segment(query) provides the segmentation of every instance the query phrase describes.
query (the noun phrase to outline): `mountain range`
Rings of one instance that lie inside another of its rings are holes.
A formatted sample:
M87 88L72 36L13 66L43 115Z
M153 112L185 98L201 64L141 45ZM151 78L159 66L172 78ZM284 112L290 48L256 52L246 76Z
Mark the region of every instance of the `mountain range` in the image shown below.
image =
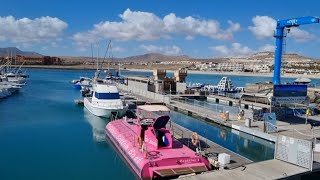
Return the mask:
M21 51L21 50L15 47L7 47L5 48L0 48L0 56L12 56L10 55L14 56L16 55L31 56L44 56L36 52L25 51Z
M175 56L173 55L167 55L156 53L150 53L141 55L131 56L123 58L114 58L110 59L110 58L105 59L105 61L111 61L115 62L119 61L126 62L161 62L170 61L174 62L187 61L215 62L219 63L222 62L228 62L230 59L234 62L241 62L266 61L274 61L274 52L260 52L248 56L243 58L195 58L184 55ZM27 51L22 51L15 47L9 47L5 48L0 48L0 56L16 55L31 56L44 56L39 53ZM299 55L294 53L288 53L283 56L284 61L297 61L297 62L301 61L303 62L317 60ZM97 58L78 56L61 56L59 57L65 61L76 62L95 61ZM99 58L100 63L104 58Z

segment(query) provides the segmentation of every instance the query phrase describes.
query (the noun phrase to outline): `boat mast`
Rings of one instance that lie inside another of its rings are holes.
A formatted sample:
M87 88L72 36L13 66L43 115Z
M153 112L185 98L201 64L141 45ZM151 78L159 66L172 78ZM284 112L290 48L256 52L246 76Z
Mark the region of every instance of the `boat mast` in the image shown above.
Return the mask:
M97 71L99 70L98 67L99 69L98 65L99 66L98 62L99 64L99 46L98 44L97 53Z
M119 65L118 74L119 77L121 74L120 70L121 66L120 60L118 64Z
M106 51L104 56L102 65L101 64L101 68L102 70L102 66L105 60L109 49L111 48L111 40L109 40L109 43L108 43ZM107 64L108 67L107 68L108 73L110 69L109 68L109 59L108 61L108 66ZM110 56L109 57L110 59Z
M111 43L111 39L109 42L107 52L110 48L111 51L112 48ZM109 55L108 66L108 73L110 70L110 57ZM112 51L111 52L112 54Z

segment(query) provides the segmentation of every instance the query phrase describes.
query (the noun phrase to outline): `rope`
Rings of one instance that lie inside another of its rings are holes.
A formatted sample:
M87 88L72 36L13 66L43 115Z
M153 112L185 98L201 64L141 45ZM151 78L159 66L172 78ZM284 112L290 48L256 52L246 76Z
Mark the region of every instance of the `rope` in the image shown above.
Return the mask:
M295 129L293 130L300 134L306 136L314 138L316 136L312 135L306 134L299 131Z

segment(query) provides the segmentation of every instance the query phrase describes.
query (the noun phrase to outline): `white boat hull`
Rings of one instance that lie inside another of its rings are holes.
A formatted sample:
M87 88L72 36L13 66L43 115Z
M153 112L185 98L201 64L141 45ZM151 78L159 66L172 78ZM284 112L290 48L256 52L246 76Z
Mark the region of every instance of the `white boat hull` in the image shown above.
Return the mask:
M84 98L84 104L85 108L89 111L94 115L96 116L110 118L112 115L112 113L117 113L117 116L118 118L124 116L127 110L127 107L125 107L122 109L112 109L98 108L93 106L90 101L86 98Z

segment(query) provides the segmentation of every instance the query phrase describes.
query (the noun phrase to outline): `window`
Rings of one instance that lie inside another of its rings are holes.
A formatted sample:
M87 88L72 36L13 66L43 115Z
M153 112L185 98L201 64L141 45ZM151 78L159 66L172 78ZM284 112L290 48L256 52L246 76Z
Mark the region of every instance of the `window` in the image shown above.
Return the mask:
M119 93L99 93L95 92L95 97L98 99L120 99Z

